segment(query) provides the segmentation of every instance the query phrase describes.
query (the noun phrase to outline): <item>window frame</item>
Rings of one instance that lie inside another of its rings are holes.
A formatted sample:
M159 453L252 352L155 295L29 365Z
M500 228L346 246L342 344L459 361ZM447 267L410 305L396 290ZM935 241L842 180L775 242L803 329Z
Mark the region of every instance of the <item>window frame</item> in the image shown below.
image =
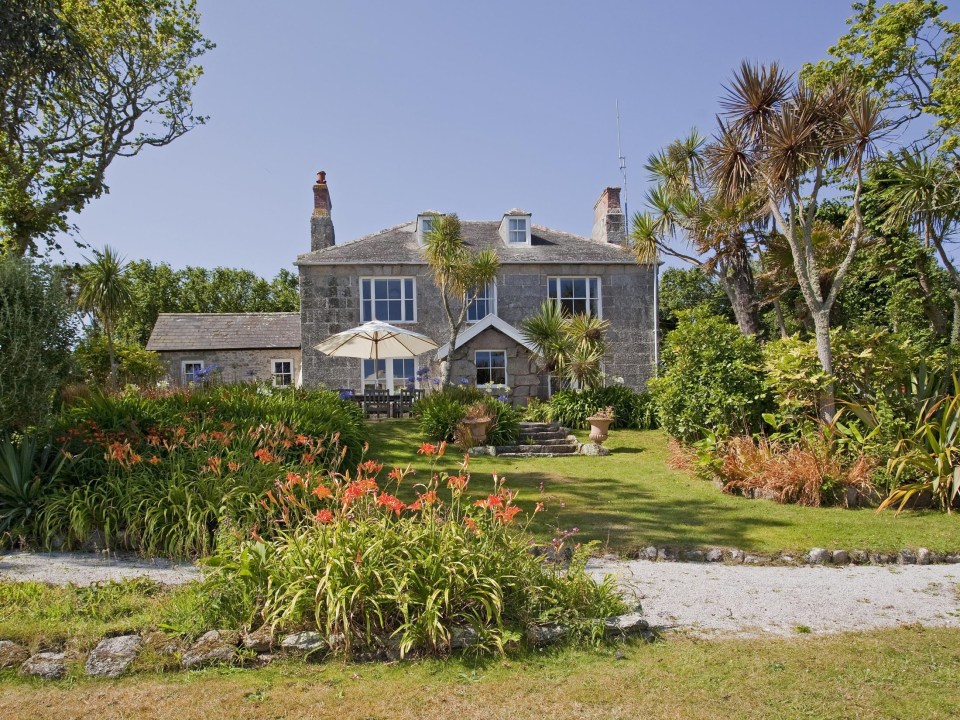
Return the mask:
M378 321L397 325L404 324L415 324L418 320L417 285L417 276L410 275L398 276L391 275L389 276L363 276L359 277L360 322L377 321L376 314L376 300L375 282L395 280L400 281L401 287L401 301L402 315L406 316L406 302L412 300L412 319L394 320L386 319ZM364 296L364 282L370 282L371 298L367 300ZM370 321L365 319L365 306L368 301L371 305ZM411 294L409 298L405 296L407 280L412 282Z
M529 220L526 216L508 216L507 229L507 244L511 246L525 244L529 244L530 231ZM519 234L522 239L518 240L513 239L515 234ZM522 224L522 227L514 229L514 223Z
M270 361L272 370L271 374L272 378L273 387L281 388L295 385L295 366L293 358L277 358ZM277 363L289 363L290 367L289 373L277 372L276 367ZM290 375L290 382L277 384L278 375Z
M596 317L602 320L603 316L603 301L602 276L596 275L558 275L556 276L548 276L547 283L547 299L555 301L562 309L562 302L563 298L560 297L560 282L563 280L584 280L587 293L585 300L589 309L591 299L590 292L591 280L596 280L596 306L597 310ZM557 290L557 297L551 297L550 292L550 286L554 283ZM574 297L573 300L582 299Z
M203 370L206 368L205 361L201 359L186 359L181 361L181 378L184 384L188 384L196 381L191 372L189 379L186 368L187 365L199 365L199 370Z
M497 304L498 300L496 279L494 279L484 285L484 290L490 289L490 293L486 298L489 310L485 315L471 319L470 312L476 300L476 296L470 299L467 312L466 324L470 325L480 321L488 315L497 315Z
M418 243L421 246L425 245L427 235L432 229L438 215L430 213L419 214L416 221L416 232ZM430 223L430 230L424 230L424 223Z
M384 357L377 360L385 364L384 386L392 394L396 392L395 384L398 378L394 375L394 361L413 361L413 369L414 387L420 389L420 380L418 375L419 365L418 357ZM373 358L362 358L360 361L360 384L361 392L365 391L367 384L373 384L377 386L378 382L370 383L367 382L365 371L365 363L370 362L375 362ZM407 378L403 376L402 381L405 388L406 386Z
M474 352L474 360L475 372L474 383L476 387L480 388L489 385L507 387L509 386L508 361L505 349L476 349ZM503 356L503 382L493 382L492 378L488 383L480 383L478 375L480 370L480 366L478 360L478 356L482 353L488 353L490 356L490 363L486 368L492 375L493 369L500 369L500 366L494 366L492 360L493 354L499 354Z

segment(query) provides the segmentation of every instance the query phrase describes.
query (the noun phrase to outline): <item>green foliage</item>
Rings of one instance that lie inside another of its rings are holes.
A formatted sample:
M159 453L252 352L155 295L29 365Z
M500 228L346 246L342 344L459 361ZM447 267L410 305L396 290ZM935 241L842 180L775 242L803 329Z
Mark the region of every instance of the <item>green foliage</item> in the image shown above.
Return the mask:
M468 407L476 403L483 403L491 420L491 424L487 432L488 443L494 445L508 445L516 442L519 436L519 423L523 413L509 404L497 400L486 395L475 387L460 385L452 385L433 393L429 393L414 403L412 414L419 419L419 426L421 434L424 439L436 442L444 441L453 442L456 438L458 428L466 416Z
M572 627L575 637L600 638L603 618L624 609L611 581L595 582L585 573L586 547L579 550L568 568L547 564L530 554L527 535L515 527L520 509L503 483L495 479L486 500L474 503L464 493L471 480L464 464L452 476L434 467L413 504L405 504L378 484L381 465L370 460L349 477L334 474L279 486L272 518L280 525L272 540L230 543L215 559L216 572L207 582L222 599L233 586L234 624L266 624L277 630L313 629L342 638L339 647L348 654L383 649L395 642L401 653L447 654L453 628L473 628L480 642L476 652L503 651L508 642L520 639L528 626L540 623L563 623ZM406 473L395 468L389 477L399 489ZM436 460L443 450L427 445L420 449ZM557 538L556 549L560 551L566 539Z
M164 377L166 368L157 353L146 350L138 344L121 342L115 344L118 380L120 385L133 384L154 385ZM103 335L93 334L81 340L75 351L75 357L78 373L87 381L103 387L106 383L110 372L110 359L107 339Z
M533 348L543 369L564 381L583 387L599 387L603 381L603 358L607 351L606 333L609 328L609 322L587 314L567 316L557 302L550 300L544 302L536 313L521 322L520 329Z
M17 444L9 439L0 440L0 547L6 539L13 539L27 532L35 521L46 487L55 483L66 459L49 444L40 447L32 436L23 436Z
M300 307L298 277L284 268L269 282L250 271L220 267L210 270L190 266L176 271L166 263L155 264L147 260L130 262L129 273L131 281L132 302L124 311L117 325L118 335L130 342L146 345L159 313L192 312L220 313L225 312L297 312Z
M662 332L668 332L675 329L678 320L677 312L704 307L709 314L728 318L733 321L733 312L728 299L721 286L701 269L695 267L686 269L674 268L665 269L661 276L658 291L660 326Z
M639 393L629 388L621 386L609 386L585 390L565 390L554 394L546 405L549 409L547 414L551 420L570 428L586 429L590 427L587 418L601 408L612 407L614 411L614 421L611 427L615 429L653 429L657 427L656 413L650 393Z
M747 434L761 427L761 415L770 408L770 398L762 372L762 353L755 338L744 336L736 326L700 310L680 312L677 329L667 336L663 354L664 371L648 384L657 406L657 413L661 426L678 439L691 442L703 436L704 428L721 433Z
M111 395L91 394L65 409L54 430L57 440L65 443L68 459L57 483L47 489L32 533L47 543L74 546L86 544L131 548L144 553L171 556L205 555L213 549L215 531L225 524L248 529L261 520L261 498L288 472L313 472L360 458L366 436L361 411L355 404L341 401L335 392L294 389L274 391L248 386L219 386L210 388L143 394L133 390Z
M2 353L0 364L0 436L44 422L51 410L56 393L71 371L71 347L76 333L72 307L62 275L52 268L35 264L27 260L0 256L0 346Z
M879 8L876 0L853 2L854 15L846 21L850 28L829 51L831 59L803 67L802 78L815 87L822 87L839 78L850 78L863 87L882 94L896 114L894 119L897 125L903 125L924 114L937 118L930 132L932 139L943 143L943 149L955 149L960 118L960 24L947 21L943 16L948 6L935 0L904 0L900 2L885 2Z
M193 0L56 0L37 4L14 0L14 11L3 16L16 22L3 48L5 70L15 67L17 72L3 73L0 83L0 242L6 251L18 255L38 251L38 240L54 246L54 235L68 229L67 217L106 192L105 172L116 157L137 155L143 148L165 146L205 120L193 113L192 91L203 70L195 61L213 46L198 30L199 18ZM29 35L30 26L19 24L26 19L44 31L48 44Z

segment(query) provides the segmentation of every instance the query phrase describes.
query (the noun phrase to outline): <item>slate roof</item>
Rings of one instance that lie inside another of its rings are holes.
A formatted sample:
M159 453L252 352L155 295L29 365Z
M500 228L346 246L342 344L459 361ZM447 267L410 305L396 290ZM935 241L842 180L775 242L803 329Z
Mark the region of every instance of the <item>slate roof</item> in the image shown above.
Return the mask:
M531 246L505 246L499 234L500 220L494 221L462 221L461 225L465 244L472 249L494 248L503 265L530 263L635 264L635 259L631 252L620 245L598 242L588 238L536 225L532 225ZM347 242L298 256L297 265L402 264L425 264L422 249L417 244L415 223L410 222Z
M297 348L301 347L300 314L295 312L277 312L273 313L163 313L159 315L146 348L155 351Z

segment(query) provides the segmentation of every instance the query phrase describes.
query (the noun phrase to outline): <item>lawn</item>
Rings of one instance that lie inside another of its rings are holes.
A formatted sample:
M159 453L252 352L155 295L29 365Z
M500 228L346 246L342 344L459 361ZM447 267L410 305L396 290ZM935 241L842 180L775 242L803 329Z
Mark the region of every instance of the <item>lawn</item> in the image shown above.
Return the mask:
M449 661L411 661L388 665L283 663L259 670L223 669L171 675L148 674L116 681L92 681L75 675L56 683L20 679L11 671L0 672L0 717L33 718L242 718L454 718L458 720L509 718L731 718L910 718L916 720L957 717L960 711L955 685L960 669L960 631L902 628L873 633L781 639L700 641L679 636L652 645L638 644L592 650L575 649L477 663L466 658Z
M581 540L598 540L616 552L630 552L648 545L690 547L726 546L755 552L802 551L815 547L893 551L905 548L926 547L936 551L960 551L960 518L933 511L876 514L872 509L809 508L725 495L708 482L668 466L667 436L662 432L616 430L605 444L614 451L609 457L512 458L481 457L471 458L472 491L479 496L489 488L489 476L495 472L507 477L509 486L520 491L519 503L529 509L540 500L547 508L529 528L542 540L553 536L557 529L579 528ZM414 420L393 420L370 423L370 456L390 465L412 465L422 477L428 472L429 462L415 452L421 441ZM441 468L453 470L458 456L456 451L449 452Z

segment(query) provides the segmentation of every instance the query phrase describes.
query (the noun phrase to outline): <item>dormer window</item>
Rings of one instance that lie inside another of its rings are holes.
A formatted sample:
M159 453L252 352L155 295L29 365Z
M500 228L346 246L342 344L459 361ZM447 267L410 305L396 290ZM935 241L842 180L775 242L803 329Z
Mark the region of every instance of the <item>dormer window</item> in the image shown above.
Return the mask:
M531 245L531 218L530 214L520 210L512 210L505 214L500 226L500 234L501 238L506 245L511 246Z
M429 233L433 230L434 224L440 213L429 211L418 215L416 225L416 232L418 245L423 246Z

